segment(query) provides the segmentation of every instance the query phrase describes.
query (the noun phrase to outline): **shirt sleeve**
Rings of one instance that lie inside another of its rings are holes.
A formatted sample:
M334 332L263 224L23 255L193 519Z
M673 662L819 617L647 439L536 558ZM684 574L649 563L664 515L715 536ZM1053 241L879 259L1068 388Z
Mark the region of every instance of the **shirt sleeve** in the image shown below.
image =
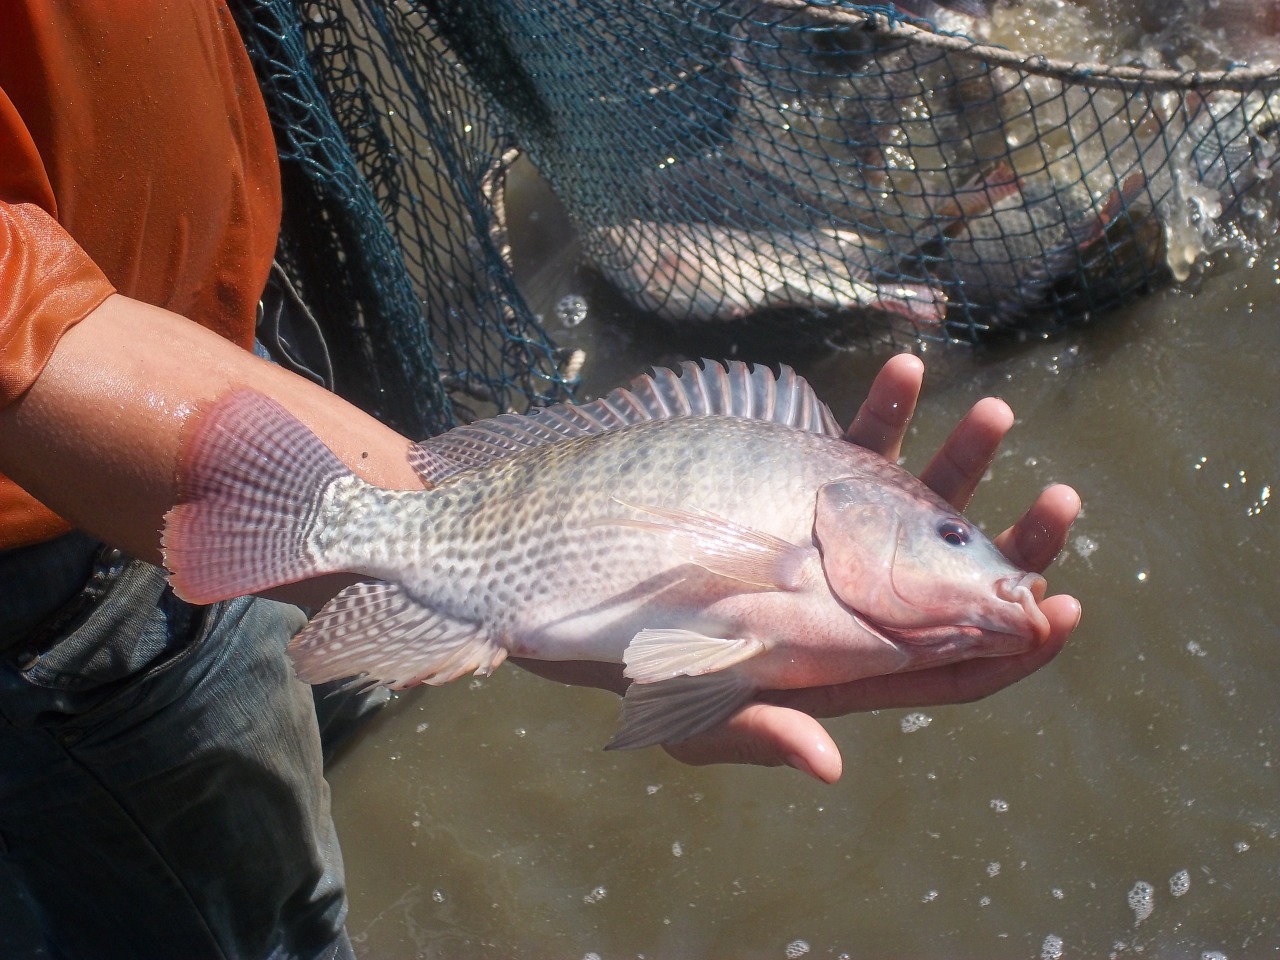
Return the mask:
M64 332L98 306L115 290L96 265L44 209L34 203L0 203L0 407L9 404L26 391L40 374Z
M42 371L62 334L105 300L115 289L100 269L56 221L54 200L37 150L8 98L0 89L0 406L7 405L27 390Z

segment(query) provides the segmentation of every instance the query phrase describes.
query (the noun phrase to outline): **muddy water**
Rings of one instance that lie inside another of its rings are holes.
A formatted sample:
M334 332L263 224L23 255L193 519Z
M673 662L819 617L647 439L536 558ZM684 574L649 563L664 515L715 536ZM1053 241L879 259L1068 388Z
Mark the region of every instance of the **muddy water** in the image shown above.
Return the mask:
M845 755L845 779L825 787L786 770L682 767L655 749L620 755L600 752L619 714L611 694L556 686L506 666L490 679L406 694L335 768L331 780L351 892L350 929L363 958L885 958L1260 957L1280 952L1280 549L1280 246L1254 258L1219 253L1200 288L1156 294L1090 328L1054 340L995 351L929 348L927 391L906 454L918 470L954 420L979 397L996 393L1011 402L1020 420L969 513L998 531L1044 486L1062 480L1080 489L1087 508L1049 582L1083 599L1085 621L1063 655L1032 678L979 704L849 716L827 722ZM587 297L588 319L572 327L548 321L561 342L587 350L585 398L624 382L648 364L702 354L795 362L842 419L854 412L885 350L834 351L720 334L688 339L632 315L573 263L566 228L534 190L513 211L517 257L528 294L547 315L567 292Z

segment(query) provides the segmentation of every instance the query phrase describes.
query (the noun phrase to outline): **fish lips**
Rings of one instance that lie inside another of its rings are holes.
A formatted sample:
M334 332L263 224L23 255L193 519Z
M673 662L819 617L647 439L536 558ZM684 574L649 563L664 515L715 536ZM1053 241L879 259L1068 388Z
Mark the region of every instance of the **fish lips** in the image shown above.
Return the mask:
M1048 639L1050 628L1048 620L1039 605L1047 590L1047 581L1039 574L1021 571L1001 578L995 582L995 597L990 603L975 608L977 622L897 627L877 622L863 614L857 615L860 621L883 640L899 649L914 666L931 666L973 657L990 657L1018 654L1039 646Z

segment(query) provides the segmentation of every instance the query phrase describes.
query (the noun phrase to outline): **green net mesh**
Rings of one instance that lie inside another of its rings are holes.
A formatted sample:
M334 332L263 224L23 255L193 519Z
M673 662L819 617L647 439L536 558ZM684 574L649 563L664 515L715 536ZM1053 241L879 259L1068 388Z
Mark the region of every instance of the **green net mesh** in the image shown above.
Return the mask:
M1157 36L1135 21L1129 34L1113 26L1114 52L1080 44L1066 56L1112 54L1110 63L1081 63L1049 49L1029 55L1007 47L1037 39L1018 28L1036 20L1030 3L987 6L977 0L942 4L917 0L891 7L797 0L654 0L625 4L595 0L432 0L425 5L440 36L566 206L591 263L639 308L676 323L803 311L910 338L975 340L993 331L1047 332L1105 310L1171 277L1184 280L1199 255L1232 233L1229 223L1261 222L1265 208L1243 202L1270 173L1280 108L1275 70L1236 63L1210 30L1177 15L1177 1L1165 6L1166 29ZM1053 42L1069 47L1093 29L1082 6L1041 4L1064 19Z
M459 418L565 399L573 381L561 368L564 361L512 285L501 227L502 180L511 158L509 137L440 48L423 14L408 4L277 0L234 0L230 3L253 61L274 127L281 156L284 212L279 258L329 340L337 391L409 435L425 436L449 427Z
M548 338L512 279L504 223L505 174L520 149L564 203L588 262L640 311L670 323L804 318L797 331L855 330L894 340L974 340L1005 331L1044 333L1095 315L1171 278L1186 279L1204 250L1274 225L1266 182L1277 149L1280 74L1238 55L1194 8L1217 8L1211 0L1173 0L1158 9L1159 29L1123 14L1150 4L1100 0L912 0L892 7L798 0L549 0L233 1L278 134L286 208L280 256L331 339L339 391L409 434L433 433L464 417L563 399L573 389L573 366Z

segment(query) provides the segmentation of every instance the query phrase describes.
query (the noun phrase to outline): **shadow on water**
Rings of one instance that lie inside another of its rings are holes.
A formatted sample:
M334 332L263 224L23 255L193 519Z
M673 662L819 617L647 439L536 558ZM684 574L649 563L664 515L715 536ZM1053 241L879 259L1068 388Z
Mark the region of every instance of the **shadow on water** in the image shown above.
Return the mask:
M982 349L927 347L928 387L908 440L907 465L918 470L962 411L985 394L1008 398L1019 420L969 512L991 530L1003 527L1047 484L1065 480L1081 490L1086 508L1049 583L1083 599L1085 621L1062 656L1035 676L979 704L848 716L827 722L845 756L845 779L826 788L785 770L682 767L654 749L619 756L600 752L619 714L616 698L598 691L563 688L507 667L492 677L403 695L388 720L337 765L331 778L352 896L350 928L363 957L855 957L862 958L1255 957L1280 951L1276 891L1280 876L1280 743L1277 738L1280 623L1275 567L1280 538L1275 492L1280 484L1277 248L1254 257L1220 252L1199 291L1160 291L1088 327L1048 341ZM540 263L516 263L539 310L570 292L588 300L588 318L574 327L548 320L561 344L586 350L584 398L624 383L647 365L732 349L627 317L556 244L555 213L533 203L513 210L513 237L532 216ZM792 344L750 346L751 360L793 360L841 419L848 420L888 350L815 351Z

